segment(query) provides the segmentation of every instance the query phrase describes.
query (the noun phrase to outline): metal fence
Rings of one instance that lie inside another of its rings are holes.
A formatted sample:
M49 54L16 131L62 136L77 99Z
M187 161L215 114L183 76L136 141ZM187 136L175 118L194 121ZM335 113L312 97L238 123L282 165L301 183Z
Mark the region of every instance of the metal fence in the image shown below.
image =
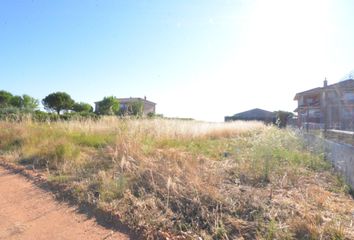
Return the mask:
M348 185L350 185L353 190L354 188L354 147L353 145L335 141L327 139L317 135L304 133L303 135L306 145L313 151L324 153L327 160L331 162L334 167L344 178ZM347 134L346 132L342 134Z

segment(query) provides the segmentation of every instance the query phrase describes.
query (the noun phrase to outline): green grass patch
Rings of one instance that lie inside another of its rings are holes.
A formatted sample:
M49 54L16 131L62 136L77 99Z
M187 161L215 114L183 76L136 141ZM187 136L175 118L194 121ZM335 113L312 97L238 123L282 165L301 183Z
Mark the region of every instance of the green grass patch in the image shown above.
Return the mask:
M150 145L149 146L149 152L152 152L152 148L163 149L175 149L192 154L194 156L204 156L211 159L218 160L222 159L226 153L234 151L234 146L229 142L233 140L223 138L219 139L213 138L208 138L206 139L165 139L157 141Z
M58 183L67 183L73 181L73 177L69 175L49 175L48 177L48 181Z
M77 133L72 133L70 136L75 144L76 144L89 147L97 148L101 148L113 142L115 138L116 137L112 134L108 134L88 133L83 133L75 132Z

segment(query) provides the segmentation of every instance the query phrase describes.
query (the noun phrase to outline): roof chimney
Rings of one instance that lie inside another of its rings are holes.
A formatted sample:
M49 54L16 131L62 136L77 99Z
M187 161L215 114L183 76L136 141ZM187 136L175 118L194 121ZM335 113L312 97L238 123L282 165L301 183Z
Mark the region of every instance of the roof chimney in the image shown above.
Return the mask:
M328 86L328 82L326 78L325 77L324 84L323 86L326 87Z

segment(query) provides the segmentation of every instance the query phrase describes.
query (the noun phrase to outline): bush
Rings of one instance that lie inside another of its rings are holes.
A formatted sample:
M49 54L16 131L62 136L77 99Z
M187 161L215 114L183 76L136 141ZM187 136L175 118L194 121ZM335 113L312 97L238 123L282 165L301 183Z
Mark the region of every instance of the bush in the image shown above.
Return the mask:
M57 121L59 120L59 116L57 114L44 112L37 110L39 111L35 111L31 116L33 121L43 122L52 121Z

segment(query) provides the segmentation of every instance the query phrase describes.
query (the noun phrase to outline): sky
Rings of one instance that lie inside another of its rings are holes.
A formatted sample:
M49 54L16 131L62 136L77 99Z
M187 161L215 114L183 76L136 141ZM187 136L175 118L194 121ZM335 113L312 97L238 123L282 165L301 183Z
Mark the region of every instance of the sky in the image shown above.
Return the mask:
M36 0L0 0L0 88L17 95L28 94L40 100L52 92L65 91L75 100L92 104L106 96L127 97L141 97L157 103L157 112L170 117L187 117L207 121L223 121L223 117L254 108L260 108L271 111L281 110L292 111L297 107L293 96L298 92L321 86L325 76L331 84L337 82L354 69L354 1L348 0L182 0L175 1L139 0L120 1L116 0L64 0L58 1Z

